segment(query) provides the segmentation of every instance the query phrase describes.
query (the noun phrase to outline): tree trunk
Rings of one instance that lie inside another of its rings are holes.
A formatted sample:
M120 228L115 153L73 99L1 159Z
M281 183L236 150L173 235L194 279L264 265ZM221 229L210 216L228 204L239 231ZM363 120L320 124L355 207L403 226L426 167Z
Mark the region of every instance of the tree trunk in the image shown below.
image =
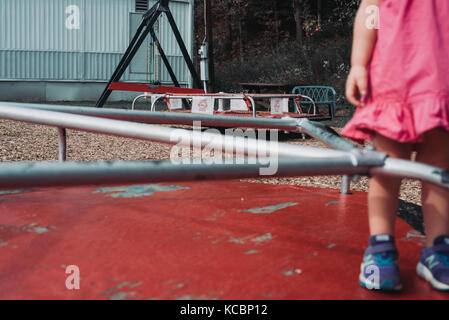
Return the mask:
M232 44L233 40L232 31L232 16L231 14L232 4L230 0L228 0L226 5L228 14L226 14L225 23L226 21L225 40L225 47L226 55L231 58L232 52Z
M296 39L297 43L301 46L303 45L303 30L302 26L303 22L303 1L301 0L293 0L293 6L294 16L296 24Z
M322 0L317 0L317 20L318 26L322 27L321 26L322 18L321 19L322 4Z
M213 28L213 24L211 16L211 0L205 0L204 4L205 4L206 8L205 13L206 17L205 18L206 24L205 29L206 27L206 40L208 44L208 67L209 77L208 88L208 92L214 92L215 88L215 79L214 56L214 43Z
M243 62L244 58L243 49L243 19L244 19L241 8L241 2L242 1L238 0L238 18L237 16L238 22L239 41L239 57L241 62Z
M276 46L276 48L279 43L280 38L279 31L279 15L277 5L277 1L273 1L274 17L275 36Z

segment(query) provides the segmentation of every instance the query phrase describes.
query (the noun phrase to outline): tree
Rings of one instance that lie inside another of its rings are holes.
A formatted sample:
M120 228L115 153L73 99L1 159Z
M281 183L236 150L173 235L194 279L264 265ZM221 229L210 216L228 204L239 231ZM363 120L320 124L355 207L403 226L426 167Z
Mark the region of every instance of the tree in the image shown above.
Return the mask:
M296 23L295 33L296 35L296 39L297 43L301 46L303 45L303 13L305 1L303 0L293 0L292 2L294 18Z
M276 0L209 0L211 4L211 15L215 63L218 85L225 90L233 88L236 83L244 81L285 81L293 83L306 83L315 81L332 83L331 77L342 81L350 55L352 24L360 0L290 0L286 1ZM204 38L204 0L195 0L195 55Z

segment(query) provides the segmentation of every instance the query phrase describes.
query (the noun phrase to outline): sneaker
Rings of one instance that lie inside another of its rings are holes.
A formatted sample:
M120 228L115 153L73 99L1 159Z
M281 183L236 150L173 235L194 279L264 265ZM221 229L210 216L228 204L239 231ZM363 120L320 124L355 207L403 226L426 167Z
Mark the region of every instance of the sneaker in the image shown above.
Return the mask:
M398 257L399 255L394 240L394 236L386 234L382 234L378 235L372 236L369 239L369 246L365 251L359 279L360 285L370 290L397 291L402 290L402 286L399 272L398 261Z
M429 282L434 289L444 291L449 291L449 236L439 236L434 241L434 245L431 247L424 247L421 252L420 261L417 266L417 274Z

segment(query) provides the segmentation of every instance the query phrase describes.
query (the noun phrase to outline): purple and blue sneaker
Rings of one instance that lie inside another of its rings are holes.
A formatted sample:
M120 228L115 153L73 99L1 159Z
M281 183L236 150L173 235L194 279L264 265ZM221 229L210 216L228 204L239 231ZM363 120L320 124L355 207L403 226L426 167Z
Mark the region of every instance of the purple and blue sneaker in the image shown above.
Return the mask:
M398 257L399 255L394 240L394 236L386 234L380 234L369 237L369 246L365 251L362 264L361 265L361 272L359 277L359 281L362 286L368 289L388 291L398 291L402 289L402 286L399 272L398 261Z
M434 239L434 245L431 247L424 247L421 252L420 261L417 266L417 274L428 281L434 289L444 291L449 291L449 236L440 236Z

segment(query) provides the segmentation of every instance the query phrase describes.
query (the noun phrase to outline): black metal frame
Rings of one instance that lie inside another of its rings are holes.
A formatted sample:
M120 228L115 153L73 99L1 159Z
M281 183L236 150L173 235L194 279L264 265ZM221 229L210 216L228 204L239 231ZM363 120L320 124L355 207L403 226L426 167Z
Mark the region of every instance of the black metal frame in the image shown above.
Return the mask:
M165 13L167 17L180 49L191 74L196 88L201 88L202 84L200 78L195 69L192 61L189 55L168 5L169 0L159 0L156 4L143 15L143 19L136 33L119 63L101 96L97 102L96 107L101 108L107 100L112 92L109 88L111 83L119 81L122 76L146 38L150 34L154 41L154 42L158 49L162 59L173 82L176 87L180 86L178 81L164 52L157 38L153 28L154 24L162 13Z

